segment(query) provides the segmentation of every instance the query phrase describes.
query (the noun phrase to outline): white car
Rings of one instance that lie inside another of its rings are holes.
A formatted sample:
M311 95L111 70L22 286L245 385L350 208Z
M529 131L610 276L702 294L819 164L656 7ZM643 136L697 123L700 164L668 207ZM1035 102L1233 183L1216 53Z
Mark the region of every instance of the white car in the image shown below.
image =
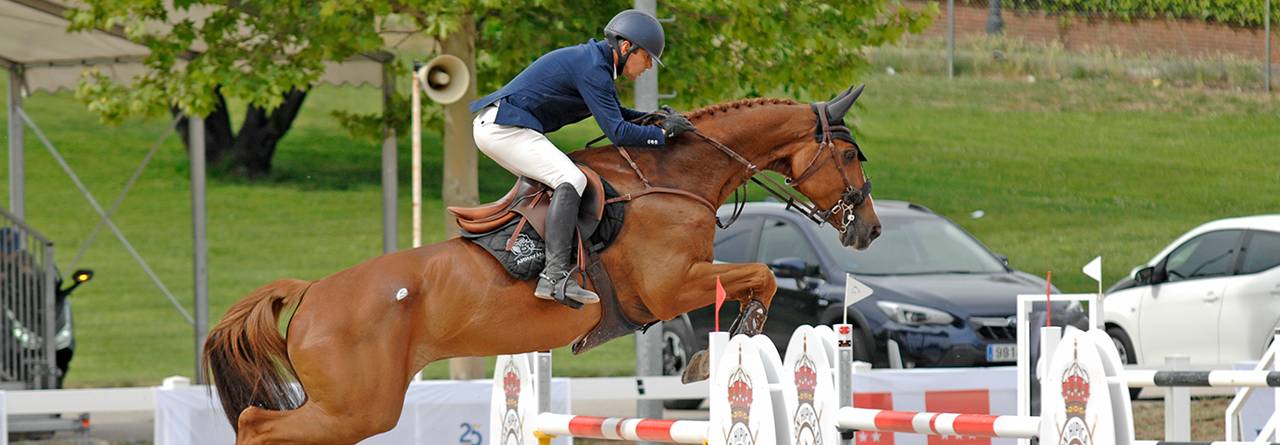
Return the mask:
M1189 356L1192 364L1229 365L1235 362L1258 360L1269 345L1280 320L1280 215L1261 215L1213 221L1194 228L1171 243L1145 265L1136 267L1131 275L1108 290L1104 306L1106 327L1126 364L1164 364L1166 357L1177 354Z

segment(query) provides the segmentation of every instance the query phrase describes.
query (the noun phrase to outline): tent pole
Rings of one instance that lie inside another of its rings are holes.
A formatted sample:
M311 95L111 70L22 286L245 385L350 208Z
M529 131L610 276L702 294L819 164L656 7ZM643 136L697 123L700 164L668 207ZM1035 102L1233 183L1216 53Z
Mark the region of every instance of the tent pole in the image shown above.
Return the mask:
M25 182L24 159L24 129L22 120L18 118L22 105L22 66L15 64L9 68L8 99L8 131L10 194L10 212L20 219L25 219L25 211L24 186Z
M389 123L389 116L393 111L392 102L395 92L395 80L390 71L388 63L382 63L383 81L383 112L384 120L382 150L383 231L383 254L398 251L398 206L397 202L398 182L397 159L397 135L395 130Z
M193 245L194 332L195 336L196 380L198 384L208 384L207 379L203 371L204 366L202 353L208 332L208 269L206 187L205 127L203 118L193 115L188 119L189 129L189 146L191 170Z

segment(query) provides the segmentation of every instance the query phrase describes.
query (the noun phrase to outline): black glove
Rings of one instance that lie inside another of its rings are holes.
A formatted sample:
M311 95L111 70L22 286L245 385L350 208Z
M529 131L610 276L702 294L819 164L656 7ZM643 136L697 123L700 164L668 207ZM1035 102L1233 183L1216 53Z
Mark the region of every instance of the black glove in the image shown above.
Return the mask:
M663 105L661 110L668 114L664 121L660 125L666 134L666 138L673 138L687 131L693 131L697 129L688 119L668 106Z

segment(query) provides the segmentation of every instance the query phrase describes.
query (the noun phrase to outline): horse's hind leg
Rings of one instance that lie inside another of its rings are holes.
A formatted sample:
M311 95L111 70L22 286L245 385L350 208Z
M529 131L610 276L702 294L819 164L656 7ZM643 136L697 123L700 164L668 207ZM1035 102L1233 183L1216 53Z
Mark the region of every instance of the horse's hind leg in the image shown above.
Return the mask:
M334 355L324 365L328 368L325 374L300 375L308 400L298 409L287 411L273 411L252 407L245 409L240 416L237 445L315 444L338 445L353 444L373 435L388 431L395 426L401 414L406 384L401 372L381 373L377 363L387 358L353 349L347 349L345 354ZM299 364L295 357L295 367Z
M340 445L353 444L370 436L390 430L395 426L401 414L407 382L401 367L392 364L404 360L402 355L382 354L383 348L365 344L359 348L353 343L327 337L322 347L291 351L291 360L299 373L300 380L307 393L307 401L298 409L287 411L270 411L251 406L243 411L239 420L238 445L315 444Z
M410 334L409 312L392 309L357 291L342 288L338 293L317 283L299 306L289 326L289 358L307 395L306 402L298 409L287 411L271 411L250 407L241 413L237 445L278 445L309 444L348 445L393 428L398 421L411 375L406 342ZM345 306L334 303L339 298L365 303ZM331 310L340 306L345 310Z

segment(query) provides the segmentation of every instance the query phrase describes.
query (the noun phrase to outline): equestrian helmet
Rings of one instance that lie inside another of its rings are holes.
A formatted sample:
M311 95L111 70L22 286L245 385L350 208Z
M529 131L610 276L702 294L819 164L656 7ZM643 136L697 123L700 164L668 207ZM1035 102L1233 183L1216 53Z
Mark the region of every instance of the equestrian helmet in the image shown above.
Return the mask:
M659 66L665 66L660 59L665 46L665 33L660 23L653 16L638 10L630 9L621 12L614 16L606 26L604 31L608 44L615 50L620 50L619 38L629 41L634 45L645 50ZM622 55L619 65L624 65L630 53Z

